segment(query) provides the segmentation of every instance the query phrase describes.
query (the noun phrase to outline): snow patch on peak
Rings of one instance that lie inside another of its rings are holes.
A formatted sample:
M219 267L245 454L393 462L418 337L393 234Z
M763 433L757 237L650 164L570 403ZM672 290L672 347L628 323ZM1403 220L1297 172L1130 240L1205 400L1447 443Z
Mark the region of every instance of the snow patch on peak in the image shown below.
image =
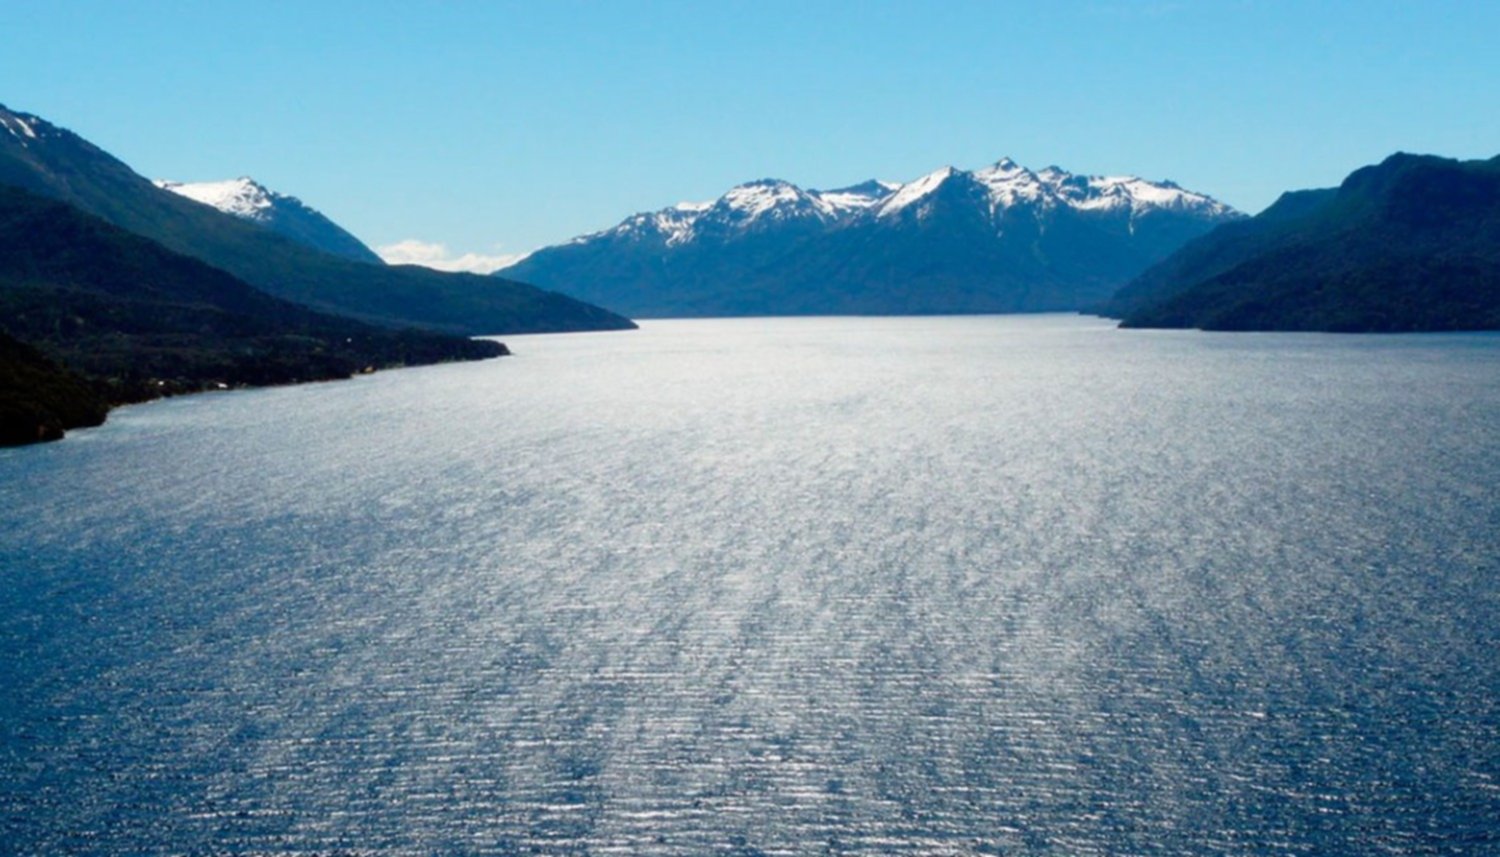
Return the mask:
M1070 203L1081 210L1094 210L1127 208L1133 213L1149 209L1165 209L1179 211L1195 210L1214 217L1231 215L1234 211L1227 206L1205 195L1185 190L1171 182L1152 182L1133 176L1090 176L1083 180L1070 183Z
M736 186L726 193L717 203L747 219L753 220L776 210L805 209L810 206L815 209L822 209L815 198L796 186L781 180L765 179Z
M945 166L937 170L902 186L897 190L884 202L879 211L879 216L888 216L920 201L931 194L960 171L951 166Z
M277 195L248 177L241 177L236 179L210 182L184 183L158 179L153 183L161 188L236 216L257 221L268 218Z
M667 246L675 246L693 238L693 228L699 216L712 207L712 203L683 203L650 216L650 226L663 235Z
M631 236L636 238L660 236L668 246L674 246L690 240L693 236L693 227L699 217L715 203L684 202L659 211L633 215L614 227L571 239L570 244L585 244L597 238L608 236Z
M988 189L992 209L1004 208L1022 202L1035 202L1047 198L1047 186L1041 178L1030 170L1019 165L1009 158L1003 158L992 166L974 172L974 178Z
M1232 208L1204 195L1185 190L1170 181L1152 182L1133 176L1085 176L1072 174L1054 164L1036 173L1006 156L992 165L967 173L947 166L898 188L879 207L878 216L891 215L923 200L955 175L967 176L987 190L992 216L1012 206L1031 206L1040 211L1062 207L1083 211L1127 211L1132 218L1147 211L1159 209L1193 213L1210 218L1232 217L1236 214Z
M736 186L717 199L706 202L683 202L659 211L634 215L612 228L573 239L570 244L586 243L596 238L610 236L640 240L662 240L669 248L710 234L722 237L756 230L764 223L786 224L799 222L828 224L875 204L880 197L871 192L868 199L851 188L846 196L805 190L781 179L761 179ZM889 191L878 189L882 195Z
M900 185L871 179L857 185L825 191L809 191L810 194L840 214L846 214L870 209L887 199Z

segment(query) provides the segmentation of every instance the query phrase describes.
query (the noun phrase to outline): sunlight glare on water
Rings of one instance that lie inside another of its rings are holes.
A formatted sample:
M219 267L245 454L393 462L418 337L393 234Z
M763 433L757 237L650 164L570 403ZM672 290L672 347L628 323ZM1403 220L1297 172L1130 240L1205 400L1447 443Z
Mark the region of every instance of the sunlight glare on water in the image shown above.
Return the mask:
M1037 317L648 321L639 332L511 338L512 359L377 374L347 382L193 397L118 410L106 426L49 446L0 452L0 687L0 833L15 853L836 853L1281 854L1482 853L1500 837L1500 336L1385 337L1120 331L1095 318Z

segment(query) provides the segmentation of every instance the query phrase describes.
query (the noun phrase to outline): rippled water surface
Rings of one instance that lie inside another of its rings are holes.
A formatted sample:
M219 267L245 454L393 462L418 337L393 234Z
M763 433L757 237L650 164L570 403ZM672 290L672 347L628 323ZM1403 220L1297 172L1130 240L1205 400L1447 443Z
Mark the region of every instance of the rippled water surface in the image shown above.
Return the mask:
M1500 336L1373 337L1123 332L1091 318L1045 317L658 321L635 333L513 338L511 359L386 373L347 382L188 398L116 411L106 426L53 445L0 452L0 851L28 854L366 853L1489 854L1500 846Z

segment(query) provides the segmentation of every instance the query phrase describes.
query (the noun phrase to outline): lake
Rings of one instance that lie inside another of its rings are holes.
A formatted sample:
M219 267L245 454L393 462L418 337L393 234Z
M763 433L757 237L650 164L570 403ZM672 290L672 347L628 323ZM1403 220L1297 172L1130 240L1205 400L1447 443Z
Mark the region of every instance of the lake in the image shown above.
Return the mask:
M639 332L506 338L515 358L381 373L345 382L196 396L122 409L60 443L0 452L0 849L20 854L1244 854L1482 854L1500 846L1500 335L1360 336L1121 331L1096 318L1046 315L954 318L807 318L645 322Z

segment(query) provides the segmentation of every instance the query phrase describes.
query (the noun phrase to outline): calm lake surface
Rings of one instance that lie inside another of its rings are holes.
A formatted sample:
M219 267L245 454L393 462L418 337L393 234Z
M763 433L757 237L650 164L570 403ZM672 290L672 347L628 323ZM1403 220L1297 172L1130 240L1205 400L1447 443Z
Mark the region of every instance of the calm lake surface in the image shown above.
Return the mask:
M27 854L585 853L590 854L1493 854L1500 849L1500 335L1330 336L1118 331L1096 318L1038 317L656 321L633 333L508 338L513 359L383 373L349 382L192 397L116 411L105 427L0 458L0 852Z

